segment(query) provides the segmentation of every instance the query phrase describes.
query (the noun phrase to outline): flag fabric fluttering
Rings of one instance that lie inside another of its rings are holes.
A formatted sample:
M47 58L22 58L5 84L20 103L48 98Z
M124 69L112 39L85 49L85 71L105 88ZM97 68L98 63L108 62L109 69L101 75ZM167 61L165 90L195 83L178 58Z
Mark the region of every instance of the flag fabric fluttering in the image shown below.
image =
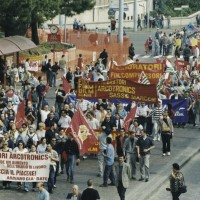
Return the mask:
M174 73L175 71L173 65L172 67L172 63L169 62L167 58L166 61L166 68L165 72L168 73Z
M63 88L66 93L69 93L72 88L72 87L67 81L64 77L63 79Z
M132 107L129 113L128 113L125 119L123 125L123 129L124 127L125 131L128 131L129 129L130 123L134 120L137 108L137 107L136 103L133 108Z
M165 77L166 76L162 75L159 80L157 86L156 85L157 92L161 92L159 91L163 88L163 84L165 81Z
M25 115L25 101L23 100L19 106L17 111L16 118L16 128L21 128L22 124L27 122L27 119Z
M150 83L145 73L143 72L145 71L142 71L139 78L138 83L145 84L145 85L149 85Z
M66 129L66 134L69 132L71 132L75 141L77 142L80 152L81 156L82 155L88 152L88 149L92 146L97 142L98 142L97 136L96 136L94 131L89 125L83 113L79 107L78 109L74 114L69 127L70 128Z

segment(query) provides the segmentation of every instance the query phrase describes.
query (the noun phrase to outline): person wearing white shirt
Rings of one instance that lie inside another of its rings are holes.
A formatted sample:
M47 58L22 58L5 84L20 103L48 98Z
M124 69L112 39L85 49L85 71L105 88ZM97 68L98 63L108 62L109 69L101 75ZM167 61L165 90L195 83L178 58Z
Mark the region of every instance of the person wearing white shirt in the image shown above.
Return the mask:
M59 118L58 125L60 125L61 128L68 128L71 121L71 119L67 114L65 110L62 110L60 120Z
M196 45L194 51L194 56L196 56L197 60L198 60L200 52L199 51L198 45Z
M27 58L25 62L25 70L28 71L30 67L29 62L29 58Z
M79 107L83 112L87 110L88 105L91 105L92 106L91 102L89 102L89 101L82 98L78 101L76 108L77 106L77 110Z
M47 118L48 114L50 113L49 108L48 104L47 106L46 104L44 107L44 110L40 109L41 118L41 122L43 122L44 123Z
M87 121L89 125L92 129L99 129L100 125L99 127L99 122L95 117L94 119L94 114L92 112L88 112L87 115Z
M140 107L138 107L137 112L138 119L138 123L142 125L144 127L146 127L146 118L150 112L150 110L147 105L146 106L144 102L142 102Z

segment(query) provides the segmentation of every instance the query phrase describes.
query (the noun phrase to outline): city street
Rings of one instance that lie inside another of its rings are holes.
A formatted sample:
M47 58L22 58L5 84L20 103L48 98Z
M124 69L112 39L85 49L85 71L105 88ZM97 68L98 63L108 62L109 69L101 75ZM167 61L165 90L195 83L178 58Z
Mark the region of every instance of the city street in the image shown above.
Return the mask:
M130 186L126 193L126 200L156 200L160 199L167 200L171 199L170 193L165 190L168 185L168 177L171 171L171 167L174 162L176 162L183 166L183 171L188 189L188 193L181 196L181 199L186 200L200 200L200 191L198 187L200 178L199 166L200 162L198 151L200 150L199 146L200 140L199 127L194 128L190 125L186 125L185 129L180 128L175 130L171 145L171 156L162 157L162 143L156 141L155 144L156 148L152 152L150 159L150 179L148 183L130 180ZM107 188L102 188L98 186L103 183L103 178L97 178L97 159L94 155L85 160L81 160L80 165L76 167L75 174L75 183L80 187L80 191L82 191L87 187L86 183L89 178L94 180L95 187L98 191L102 200L119 200L116 187L110 186ZM150 34L154 38L155 29L150 32L146 31L138 31L137 34L127 29L127 34L131 39L134 44L136 54L141 62L151 62L156 60L152 57L145 57L144 46L144 42ZM16 183L12 183L10 190L3 190L0 184L0 199L11 200L15 199L26 200L35 200L38 192L32 192L31 190L28 192L16 190ZM56 186L51 196L51 200L64 200L71 189L72 185L67 182L66 173L58 176ZM54 92L56 88L51 88L47 96L47 101L52 105L54 105L55 96ZM137 179L139 179L139 165L137 165Z
M160 194L166 196L161 199L170 199L170 194L165 192L163 189L167 183L166 182L170 173L172 163L177 162L181 165L187 163L188 161L199 149L200 136L198 128L193 128L189 125L184 129L175 129L173 140L172 138L171 156L162 157L161 142L155 142L156 149L152 150L152 154L150 160L150 180L148 183L130 180L131 184L126 193L126 200L148 200L160 187ZM119 199L116 188L111 186L107 188L100 188L99 185L102 184L103 180L104 179L96 177L97 171L97 158L94 156L85 160L81 160L80 166L76 167L75 178L75 184L79 185L81 192L87 187L86 182L90 177L94 180L95 188L99 191L101 199L106 200L115 200ZM11 190L4 190L0 186L0 199L4 199L9 200L18 199L25 200L27 199L32 200L36 199L37 192L28 191L28 193L23 191L16 191L16 183L13 182ZM67 195L71 190L72 185L66 181L66 174L58 175L57 187L54 192L51 196L51 200L66 199ZM186 173L186 178L188 187L194 189L193 184L197 184L200 179L200 175L196 170L192 170L192 167L198 166L194 161L199 157L197 156L187 164L188 166L185 171ZM51 105L55 104L54 103L54 89L50 89L47 98ZM137 179L139 179L139 169L137 165ZM188 194L184 195L185 197L189 197L189 193L191 189L187 189L189 190ZM190 179L187 174L188 174L189 170L191 173ZM195 182L191 182L192 179ZM195 195L195 192L192 193ZM192 165L189 163L193 163ZM152 196L152 200L154 199Z

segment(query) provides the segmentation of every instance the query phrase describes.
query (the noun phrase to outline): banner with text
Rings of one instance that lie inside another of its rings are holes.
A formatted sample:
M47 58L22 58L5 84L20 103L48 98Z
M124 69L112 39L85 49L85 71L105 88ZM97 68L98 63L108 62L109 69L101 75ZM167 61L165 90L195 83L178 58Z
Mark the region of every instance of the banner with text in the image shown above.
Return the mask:
M48 180L49 174L50 158L48 154L36 154L26 153L28 154L20 153L0 152L0 180L8 181L27 182L47 182Z
M174 112L175 113L173 122L176 123L181 123L188 122L188 113L187 109L188 107L188 103L187 99L174 100L164 99L162 101L163 106L166 106L167 107L170 103Z
M120 66L119 66L112 64L110 68L109 74L109 78L112 79L119 78L123 78L134 81L138 82L139 79L142 71L146 74L147 78L150 82L152 84L157 84L158 81L163 74L163 68L164 70L163 63L129 63L131 64Z
M158 97L157 99L157 94L156 85L152 84L153 85L146 85L137 83L129 80L123 79L114 79L106 81L94 82L86 80L79 78L78 83L77 97L80 98L90 98L113 99L117 98L118 99L128 99L141 102L156 103L157 103Z

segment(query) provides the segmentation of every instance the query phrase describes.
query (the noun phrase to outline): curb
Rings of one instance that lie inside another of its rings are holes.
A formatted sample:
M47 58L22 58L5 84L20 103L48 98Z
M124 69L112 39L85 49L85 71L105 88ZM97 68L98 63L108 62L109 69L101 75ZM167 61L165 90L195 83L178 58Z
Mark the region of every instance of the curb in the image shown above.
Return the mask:
M145 200L147 200L154 195L161 186L168 181L168 179L172 163L178 162L181 167L182 167L188 163L191 159L194 156L200 152L200 148L195 149L195 147L199 146L199 142L200 141L196 140L195 141L191 143L189 147L188 147L180 154L176 157L172 159L169 163L170 164L165 165L162 170L159 171L157 175L152 178L148 183L143 183L136 185L136 187L126 195L126 198L130 200L133 200L133 195L134 197L134 199Z

